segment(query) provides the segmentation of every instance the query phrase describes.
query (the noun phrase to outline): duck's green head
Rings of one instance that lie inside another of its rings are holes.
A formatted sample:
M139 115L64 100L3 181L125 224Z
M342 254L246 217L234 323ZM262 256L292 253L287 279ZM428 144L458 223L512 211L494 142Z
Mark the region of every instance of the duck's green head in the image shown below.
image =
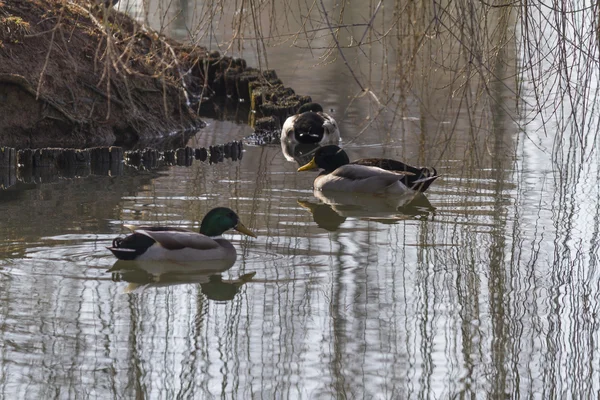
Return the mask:
M336 145L328 145L319 148L316 150L312 160L308 163L298 169L298 171L304 171L319 168L324 170L327 172L331 172L340 167L349 163L349 158L345 151Z
M238 215L231 209L224 207L219 207L213 209L206 214L201 223L200 232L201 233L207 236L219 236L229 229L234 229L241 233L245 234L249 236L256 237L254 233L244 226L244 225L239 219Z

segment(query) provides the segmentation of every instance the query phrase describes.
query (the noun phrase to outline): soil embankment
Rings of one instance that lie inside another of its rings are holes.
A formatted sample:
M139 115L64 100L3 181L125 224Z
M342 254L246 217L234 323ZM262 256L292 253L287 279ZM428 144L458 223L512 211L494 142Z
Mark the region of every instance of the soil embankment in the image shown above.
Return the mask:
M223 56L200 47L180 44L147 29L126 15L86 0L0 0L0 146L19 148L116 146L166 148L177 136L179 145L186 142L173 132L193 132L202 122L195 111L199 109L198 100L208 101L215 96L248 101L250 105L249 123L261 138L276 139L281 124L288 115L295 113L302 104L312 101L309 96L298 96L292 89L284 87L273 70L260 71L247 66L244 60Z
M75 3L62 0L0 0L0 145L21 148L35 148L51 146L70 147L83 147L109 145L126 145L139 142L151 144L164 138L166 134L199 126L201 121L188 105L182 77L183 68L189 67L207 57L204 49L184 47L145 29L128 16L86 1Z

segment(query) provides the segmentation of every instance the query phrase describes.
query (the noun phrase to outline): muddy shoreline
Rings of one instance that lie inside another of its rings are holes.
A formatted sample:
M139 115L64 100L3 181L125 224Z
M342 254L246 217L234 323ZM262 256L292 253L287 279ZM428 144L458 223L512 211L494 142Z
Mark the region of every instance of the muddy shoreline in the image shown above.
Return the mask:
M265 130L276 131L285 118L311 99L307 96L298 96L292 89L284 87L274 71L261 71L248 67L244 60L223 56L200 47L181 44L152 32L124 14L84 1L72 3L61 0L2 0L0 4L0 145L19 149L53 147L87 148L97 146L121 146L125 148L169 148L174 136L178 137L177 144L181 146L181 136L193 134L204 125L197 112L200 108L199 102L210 102L212 98L225 97L249 102L251 107L248 122L260 132Z

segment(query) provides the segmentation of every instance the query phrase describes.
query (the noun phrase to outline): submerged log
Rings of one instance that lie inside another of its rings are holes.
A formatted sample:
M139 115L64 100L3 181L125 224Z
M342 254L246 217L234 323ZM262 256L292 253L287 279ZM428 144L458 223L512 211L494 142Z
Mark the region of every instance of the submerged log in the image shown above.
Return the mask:
M163 155L163 159L166 165L174 165L176 161L176 158L175 151L171 150L166 150L168 151L164 151Z
M136 150L134 151L129 151L125 152L125 161L128 165L136 167L140 166L142 162L142 154L140 151Z
M111 161L111 155L109 147L95 147L89 149L90 155L90 162L93 169L100 168L104 165L110 165Z
M146 169L152 169L157 168L159 164L160 154L157 149L145 149L142 154L142 163Z
M18 150L6 147L0 149L0 188L5 189L13 185L18 181L29 183L40 183L53 182L60 178L68 178L83 177L91 174L116 176L123 173L124 164L136 168L152 169L165 165L191 166L194 160L206 161L208 159L211 164L222 162L226 159L230 159L234 161L241 159L243 152L243 143L239 141L233 141L225 144L196 149L189 147L161 152L155 149L149 149L129 151L124 152L122 148L114 146L110 147L97 147L85 149L59 148L26 149Z
M199 149L195 149L195 159L202 161L206 161L208 157L208 150L205 148L203 147Z
M43 148L34 150L33 155L33 167L35 168L52 167L56 167L59 154L62 149L56 148Z
M0 147L0 189L5 189L12 186L16 183L17 179L16 175L17 159L17 153L14 148L4 147Z
M224 159L224 155L223 146L219 145L215 145L217 146L210 146L209 151L210 155L209 160L210 164L222 162Z
M176 164L179 166L191 166L194 158L194 151L191 147L187 147L185 148L180 148L176 150Z
M63 149L58 153L56 162L59 169L72 169L77 166L82 165L90 165L91 163L90 153L88 149L79 150L77 149Z
M6 147L0 147L0 168L10 169L14 169L17 165L17 153L14 148Z

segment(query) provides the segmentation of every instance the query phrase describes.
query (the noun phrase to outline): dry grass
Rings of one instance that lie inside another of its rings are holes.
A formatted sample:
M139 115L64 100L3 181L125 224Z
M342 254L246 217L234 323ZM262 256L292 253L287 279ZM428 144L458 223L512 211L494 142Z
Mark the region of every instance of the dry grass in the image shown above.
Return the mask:
M9 16L7 17L0 17L0 40L9 43L14 43L14 44L22 42L24 37L30 33L30 24L19 17ZM0 3L0 7L2 6Z

